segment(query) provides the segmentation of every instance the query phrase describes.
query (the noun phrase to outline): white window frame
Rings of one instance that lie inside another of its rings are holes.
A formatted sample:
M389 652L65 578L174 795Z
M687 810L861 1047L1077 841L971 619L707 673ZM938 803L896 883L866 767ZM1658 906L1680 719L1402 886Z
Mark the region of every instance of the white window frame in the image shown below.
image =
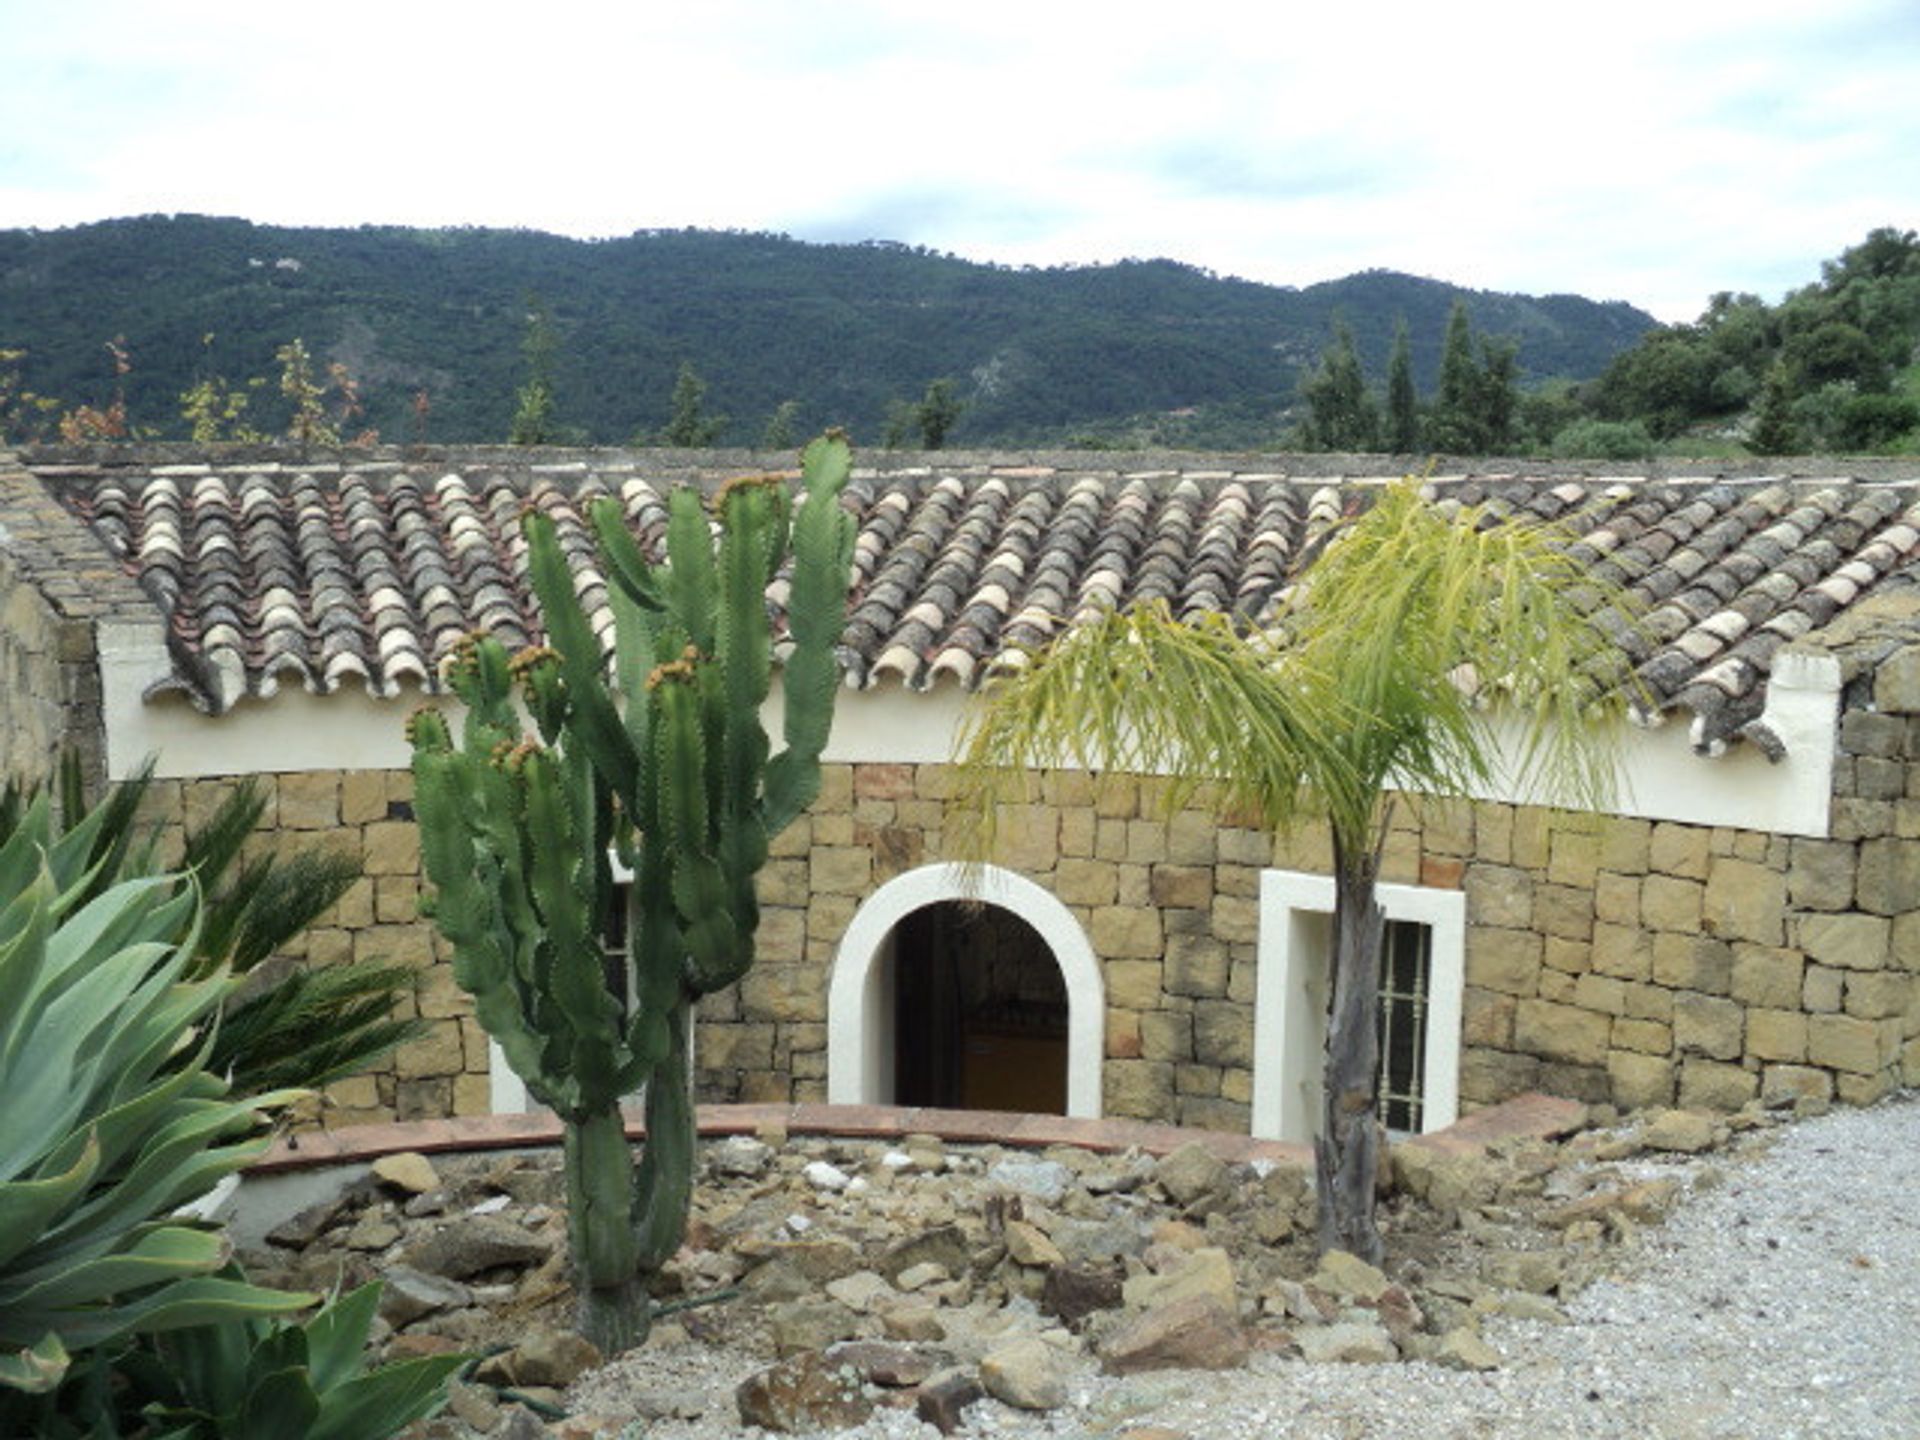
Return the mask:
M1260 881L1251 1134L1259 1138L1310 1144L1319 1128L1330 978L1331 920L1336 894L1331 876L1265 869ZM1387 919L1426 925L1432 938L1422 1109L1422 1131L1441 1130L1458 1119L1464 969L1465 895L1460 891L1381 882L1375 892Z

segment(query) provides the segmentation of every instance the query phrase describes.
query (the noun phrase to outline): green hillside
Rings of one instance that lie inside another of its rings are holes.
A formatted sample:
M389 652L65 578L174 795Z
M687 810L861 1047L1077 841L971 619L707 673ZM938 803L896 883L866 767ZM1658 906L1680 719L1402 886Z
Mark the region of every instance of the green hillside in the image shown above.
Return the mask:
M1410 325L1415 375L1423 390L1434 386L1449 307L1464 298L1479 332L1516 341L1521 379L1593 378L1655 323L1625 303L1470 292L1436 281L1377 271L1300 289L1252 284L1162 260L1044 269L993 267L889 243L817 246L770 234L674 230L588 243L529 231L282 228L189 216L128 219L54 231L0 231L0 349L24 350L19 383L66 406L108 404L115 384L106 341L125 337L127 418L137 430L184 436L179 394L198 379L268 377L249 411L262 429L284 424L275 350L297 336L321 363L341 362L360 385L366 423L393 439L504 440L522 381L529 296L552 315L555 416L568 438L611 444L666 425L676 372L689 362L707 383L707 412L727 417L722 443L755 443L777 406L792 400L794 434L842 423L870 444L882 437L890 407L919 399L931 379L949 376L964 407L950 440L958 445L1055 441L1137 417L1193 411L1234 443L1273 443L1338 313L1350 324L1369 373L1383 373L1397 320Z

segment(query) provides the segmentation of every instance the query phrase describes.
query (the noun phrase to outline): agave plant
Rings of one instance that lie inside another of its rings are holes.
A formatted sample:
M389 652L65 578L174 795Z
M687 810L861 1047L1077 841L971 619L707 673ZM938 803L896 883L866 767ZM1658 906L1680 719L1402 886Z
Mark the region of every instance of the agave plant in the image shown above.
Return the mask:
M317 1087L366 1068L395 1047L421 1034L421 1022L393 1018L395 1000L410 990L415 978L406 966L344 961L313 971L293 969L230 995L207 1031L212 1037L208 1071L229 1077L236 1092L260 1092L288 1086ZM342 897L360 875L358 861L338 851L311 848L283 857L240 858L267 802L257 783L247 780L231 791L209 819L188 837L180 867L198 881L204 902L188 974L202 977L223 966L236 976L250 975ZM124 876L155 874L159 868L153 831L140 825L137 814L153 778L150 761L92 810L86 809L77 756L63 755L53 788L59 795L59 811L85 839L72 853L91 876L81 894L89 899ZM10 783L0 793L0 844L12 835L42 789L37 785Z
M114 1363L116 1381L95 1403L75 1406L89 1436L121 1433L117 1426L131 1420L149 1440L379 1440L432 1413L444 1401L446 1381L471 1357L461 1354L415 1358L367 1370L368 1341L382 1288L375 1281L331 1301L302 1323L238 1319L221 1324L179 1329L146 1340Z
M232 1101L225 1083L205 1070L206 1043L182 1053L232 985L223 971L192 978L199 896L167 875L124 880L93 896L98 869L90 861L104 821L98 810L58 835L44 795L26 807L0 849L0 1094L7 1098L7 1124L0 1128L0 1388L42 1393L60 1384L72 1352L131 1335L302 1309L316 1297L273 1292L218 1273L231 1258L225 1235L172 1218L175 1210L263 1153L259 1110L291 1100L294 1091Z

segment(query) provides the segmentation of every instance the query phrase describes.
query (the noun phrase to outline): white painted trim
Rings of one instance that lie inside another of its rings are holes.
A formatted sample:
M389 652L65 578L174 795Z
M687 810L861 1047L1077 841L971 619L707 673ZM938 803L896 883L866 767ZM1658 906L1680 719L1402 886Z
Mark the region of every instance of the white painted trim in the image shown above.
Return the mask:
M1105 984L1099 962L1077 919L1065 905L1038 884L1010 871L987 865L975 874L954 863L936 863L911 870L883 884L855 913L836 951L828 987L828 1100L834 1104L890 1103L893 1097L892 1034L889 955L892 931L906 916L931 904L955 900L975 900L1007 909L1034 927L1060 966L1068 997L1067 1115L1098 1119L1102 1103L1101 1067L1105 1025Z
M121 779L147 754L157 754L162 778L274 772L405 768L411 760L402 730L419 694L381 701L356 687L323 697L288 688L269 700L243 700L226 717L206 717L177 695L146 703L141 697L147 685L167 672L166 652L153 626L101 647L110 774ZM1774 765L1753 745L1740 745L1712 760L1693 751L1688 726L1676 723L1645 729L1626 727L1619 739L1619 772L1611 814L1815 837L1828 835L1840 686L1838 666L1828 655L1783 650L1777 657L1764 721L1786 744L1787 758ZM955 685L920 694L889 684L875 690L841 692L826 759L835 762L939 763L950 759L967 698ZM1475 798L1537 804L1543 797L1503 778ZM779 735L778 696L765 711L770 734ZM457 725L458 706L442 701Z
M1258 1138L1310 1143L1318 1128L1329 991L1329 948L1335 893L1332 877L1267 869L1260 877L1251 1134ZM1424 1131L1441 1129L1457 1120L1464 974L1465 893L1382 882L1375 891L1387 919L1428 925L1432 937L1422 1121Z

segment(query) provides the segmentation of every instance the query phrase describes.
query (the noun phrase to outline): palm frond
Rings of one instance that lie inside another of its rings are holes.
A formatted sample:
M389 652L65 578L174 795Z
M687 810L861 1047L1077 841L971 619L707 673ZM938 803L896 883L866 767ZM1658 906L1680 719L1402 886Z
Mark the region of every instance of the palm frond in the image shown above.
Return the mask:
M317 1087L368 1068L395 1047L425 1033L424 1021L393 1018L396 1001L414 988L415 974L405 966L352 962L311 970L297 970L227 1009L221 1019L207 1066L212 1072L230 1074L235 1093L263 1093L288 1086Z

